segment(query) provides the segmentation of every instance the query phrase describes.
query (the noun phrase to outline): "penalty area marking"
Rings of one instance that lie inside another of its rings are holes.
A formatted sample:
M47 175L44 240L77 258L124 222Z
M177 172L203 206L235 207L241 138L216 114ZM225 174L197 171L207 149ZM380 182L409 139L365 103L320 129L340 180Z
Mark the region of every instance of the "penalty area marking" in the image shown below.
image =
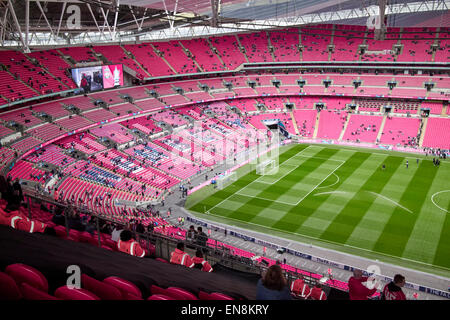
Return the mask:
M330 187L336 185L338 182L339 184L340 179L338 175L336 175L333 171L333 174L337 179L338 180L334 183L330 185L318 187L315 189L318 189Z
M441 193L448 192L450 192L450 190L442 190L444 191L440 191L435 193L431 196L432 203L438 208L447 213L450 213L449 211L441 207L435 203L434 198L437 195Z

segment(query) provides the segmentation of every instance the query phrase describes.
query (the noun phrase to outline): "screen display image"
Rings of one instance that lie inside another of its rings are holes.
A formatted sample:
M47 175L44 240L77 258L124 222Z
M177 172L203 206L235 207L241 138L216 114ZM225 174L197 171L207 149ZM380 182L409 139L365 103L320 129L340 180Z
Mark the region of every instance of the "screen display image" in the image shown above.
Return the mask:
M108 65L106 66L96 66L92 67L76 68L71 70L73 79L78 87L82 88L85 93L91 92L123 85L123 72L122 65Z
M118 86L123 86L123 72L122 65L108 65L106 66L102 66L103 82L104 88L110 88Z

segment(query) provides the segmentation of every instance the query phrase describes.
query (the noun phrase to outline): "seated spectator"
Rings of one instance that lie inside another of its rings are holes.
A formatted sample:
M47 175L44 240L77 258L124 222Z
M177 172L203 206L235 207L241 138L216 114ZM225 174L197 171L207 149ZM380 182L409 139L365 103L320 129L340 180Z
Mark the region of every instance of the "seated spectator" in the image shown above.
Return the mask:
M300 274L300 277L293 282L292 281L291 288L290 288L292 293L296 298L307 299L310 295L311 294L310 289L308 285L304 283L304 278Z
M56 224L56 225L60 225L65 226L65 218L63 214L62 215L63 211L61 207L57 207L55 211L55 213L53 217L52 218L52 222Z
M205 260L204 260L202 251L198 249L196 252L196 256L193 258L194 268L196 268L201 270L205 272L212 272L213 270L213 269L209 263Z
M257 285L257 289L256 300L292 300L291 296L287 282L285 278L279 265L272 265L258 282Z
M189 268L193 268L194 264L191 258L188 254L184 252L184 243L180 242L177 245L177 247L174 252L171 253L171 256L170 263L177 264L185 266Z
M133 256L140 257L142 257L141 258L145 256L145 250L132 238L132 234L131 231L127 230L123 230L120 234L120 239L118 242L117 246L119 251L126 253Z
M369 277L363 277L362 275L362 271L357 269L356 268L353 272L353 276L349 279L348 283L350 300L366 300L376 292L376 288L370 289L363 285L363 283L367 281Z
M310 299L315 300L327 300L327 297L325 293L322 289L322 286L320 282L316 282L315 286L312 289L310 295Z
M76 212L69 215L68 220L69 229L73 229L82 232L85 230L85 226L84 226L78 213L77 214Z
M405 277L397 273L394 277L393 281L385 285L381 296L381 300L406 300L406 297L402 290L402 288L405 284Z

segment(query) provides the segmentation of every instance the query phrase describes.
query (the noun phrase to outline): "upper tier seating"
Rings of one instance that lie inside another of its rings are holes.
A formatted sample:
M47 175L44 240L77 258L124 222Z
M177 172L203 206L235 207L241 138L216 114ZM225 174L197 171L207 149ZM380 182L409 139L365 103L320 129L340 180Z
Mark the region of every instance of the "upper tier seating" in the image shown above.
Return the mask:
M186 55L178 41L169 41L167 42L158 42L152 43L155 48L162 52L163 52L163 56L168 63L174 68L176 72L180 74L201 72L193 61Z
M206 39L196 38L197 39L185 40L180 41L181 44L193 54L195 61L199 64L201 68L204 72L208 72L226 70L222 63L219 59L217 55L213 53Z
M245 49L246 55L249 62L272 62L273 60L271 55L268 49L268 41L266 31L262 31L260 32L248 34L238 35L240 43Z
M37 95L61 91L65 89L61 83L38 66L33 65L31 61L22 53L18 51L4 51L0 56L0 63L7 66L9 72L39 93Z
M66 62L56 50L46 50L44 51L38 51L27 54L29 57L37 59L42 66L49 70L49 72L66 85L70 89L78 88L71 77L69 70L71 66Z
M239 46L236 38L233 34L232 36L214 37L210 37L211 44L217 49L222 60L225 64L229 70L234 70L242 64L246 62L245 56L239 51Z
M157 55L154 51L151 45L147 43L131 45L125 45L123 46L126 50L131 52L137 60L150 75L154 77L175 74L166 63L166 62Z
M300 54L297 45L299 45L299 30L296 28L291 28L284 31L279 32L275 31L269 32L270 38L270 42L274 49L273 53L275 57L275 61L300 61Z
M64 55L66 55L71 57L77 62L93 62L98 61L95 56L91 49L87 47L65 47L67 48L63 48L57 49Z

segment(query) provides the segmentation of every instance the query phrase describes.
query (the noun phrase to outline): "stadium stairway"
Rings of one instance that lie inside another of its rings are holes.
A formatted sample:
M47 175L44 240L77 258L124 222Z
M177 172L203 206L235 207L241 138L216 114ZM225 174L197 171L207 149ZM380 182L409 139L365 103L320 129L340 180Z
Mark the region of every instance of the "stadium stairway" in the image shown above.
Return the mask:
M320 117L321 112L318 112L316 117L316 121L314 127L313 139L314 139L318 136L317 135L319 129L319 125Z
M342 141L342 139L346 131L347 127L349 123L350 117L351 114L349 113L348 112L347 116L344 126L339 137L338 141Z
M377 142L380 141L382 136L383 132L387 117L386 113L383 117L383 119L381 123L380 127L376 140Z
M422 118L423 123L422 127L420 131L419 146L420 147L422 147L423 141L425 137L426 130L428 119L429 118Z

